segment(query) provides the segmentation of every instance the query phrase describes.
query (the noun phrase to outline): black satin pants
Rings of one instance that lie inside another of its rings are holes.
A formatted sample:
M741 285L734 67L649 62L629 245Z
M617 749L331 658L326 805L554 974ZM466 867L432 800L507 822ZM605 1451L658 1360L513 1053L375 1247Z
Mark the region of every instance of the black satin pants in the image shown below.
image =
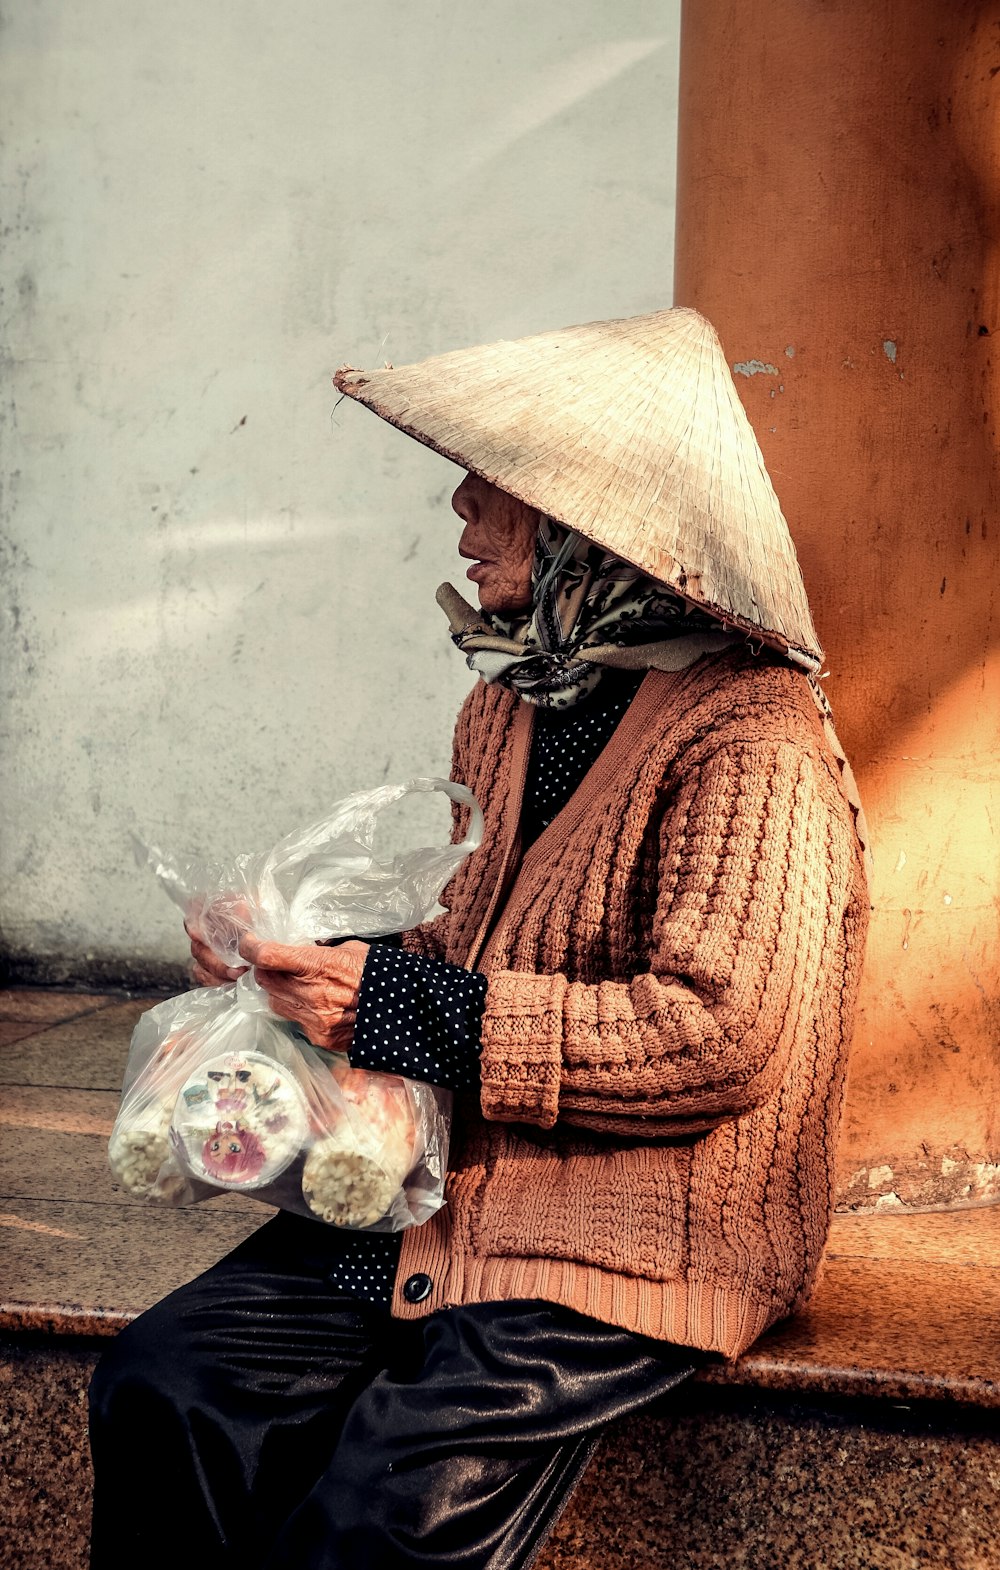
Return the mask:
M704 1354L637 1336L541 1301L517 1301L443 1309L420 1321L394 1321L387 1311L334 1291L326 1281L337 1234L319 1224L283 1213L209 1271L156 1306L118 1336L98 1366L91 1389L91 1438L96 1480L92 1557L93 1570L212 1566L214 1570L386 1570L434 1566L463 1570L520 1570L530 1564L576 1485L606 1424L670 1391L706 1360Z

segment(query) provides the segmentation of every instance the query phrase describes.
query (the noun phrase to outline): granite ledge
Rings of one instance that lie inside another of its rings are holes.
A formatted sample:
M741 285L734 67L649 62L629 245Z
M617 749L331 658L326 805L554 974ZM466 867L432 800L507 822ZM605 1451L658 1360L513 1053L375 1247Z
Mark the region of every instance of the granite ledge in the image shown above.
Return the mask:
M872 1225L834 1227L831 1250L813 1300L802 1312L771 1327L740 1360L710 1363L697 1377L715 1387L893 1401L917 1401L999 1411L1000 1397L1000 1212L958 1218L914 1218L876 1231ZM136 1252L137 1232L128 1211L118 1206L82 1206L34 1200L17 1202L17 1231L26 1255L0 1304L0 1332L15 1337L44 1334L56 1341L112 1337L150 1303L240 1242L265 1216L249 1202L244 1213L193 1214L191 1210L157 1214L156 1246L150 1258ZM131 1260L131 1273L107 1272L107 1257ZM73 1282L78 1289L74 1298L64 1289Z
M1000 1384L988 1377L951 1376L886 1367L877 1369L789 1360L783 1362L750 1352L740 1361L707 1367L694 1378L712 1385L786 1392L792 1394L840 1396L863 1400L882 1399L892 1401L933 1401L989 1409L1000 1409Z
M61 1340L98 1337L110 1339L137 1317L135 1311L65 1303L29 1303L10 1300L0 1302L0 1334L8 1336L42 1335Z
M784 1361L751 1351L739 1361L709 1364L695 1376L694 1382L746 1390L758 1389L792 1394L838 1396L853 1400L928 1401L1000 1411L1000 1383L988 1377L950 1376L888 1367L875 1369L806 1361L788 1357ZM59 1342L112 1338L138 1316L134 1310L59 1303L25 1303L0 1301L0 1335L17 1338L42 1336Z
M776 1360L751 1353L735 1363L710 1364L695 1376L695 1381L719 1387L766 1390L794 1394L839 1396L855 1400L930 1401L988 1409L1000 1409L1000 1385L991 1379L955 1379L886 1368L877 1370ZM39 1335L59 1341L113 1338L137 1316L133 1311L64 1304L28 1304L9 1302L0 1304L0 1334L19 1338Z

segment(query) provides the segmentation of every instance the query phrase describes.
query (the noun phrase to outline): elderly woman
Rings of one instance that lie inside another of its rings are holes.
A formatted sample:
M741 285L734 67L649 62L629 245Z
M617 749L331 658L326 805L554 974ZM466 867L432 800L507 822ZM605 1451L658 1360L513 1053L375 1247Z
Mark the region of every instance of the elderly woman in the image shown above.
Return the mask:
M92 1435L97 1478L93 1563L102 1570L128 1562L330 1567L447 1565L472 1570L527 1566L582 1471L603 1424L668 1392L713 1354L737 1356L768 1326L805 1303L816 1278L829 1221L835 1140L868 905L859 828L846 766L811 675L820 656L790 538L714 333L693 311L673 311L454 354L397 371L337 374L340 388L470 470L452 498L482 615L445 585L454 639L480 677L458 715L452 774L479 797L487 836L444 893L444 913L390 945L289 948L248 938L243 951L280 1014L366 1069L399 1071L457 1090L448 1204L429 1223L394 1237L347 1233L281 1214L206 1274L159 1304L121 1336L94 1378ZM195 978L204 984L230 979L193 931Z

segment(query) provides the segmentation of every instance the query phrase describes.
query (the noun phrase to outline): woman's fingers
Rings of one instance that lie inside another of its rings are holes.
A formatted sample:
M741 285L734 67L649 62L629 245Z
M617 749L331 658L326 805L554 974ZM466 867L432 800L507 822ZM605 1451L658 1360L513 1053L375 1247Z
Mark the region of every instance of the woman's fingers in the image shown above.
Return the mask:
M250 964L259 969L282 972L302 977L313 976L321 972L321 959L324 951L313 945L287 945L257 938L253 933L246 933L240 943L240 955Z
M315 944L287 945L257 938L253 933L247 933L240 942L240 954L254 969L281 972L308 981L342 978L357 987L368 951L368 945L354 939L333 948Z
M353 939L333 949L318 945L287 945L259 938L249 932L240 944L241 955L253 965L255 978L266 994L273 1012L297 1025L315 1046L347 1051L352 1039L360 984L369 945Z
M215 984L235 981L240 975L244 974L247 967L230 967L216 955L214 951L197 936L191 935L191 950L195 963L204 971L213 976Z
M192 936L190 945L192 954L195 960L203 969L214 973L220 977L224 975L228 968L214 953L205 942L196 936Z
M355 1002L356 990L351 984L335 977L310 981L283 971L275 971L255 967L254 973L258 982L270 996L279 996L288 1002L320 1013L332 1010L341 1011Z

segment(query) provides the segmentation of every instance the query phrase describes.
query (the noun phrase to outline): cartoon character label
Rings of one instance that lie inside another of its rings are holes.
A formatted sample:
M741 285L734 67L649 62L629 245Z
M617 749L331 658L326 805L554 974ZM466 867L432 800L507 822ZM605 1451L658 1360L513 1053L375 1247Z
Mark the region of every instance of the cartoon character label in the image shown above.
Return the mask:
M289 1165L307 1138L308 1116L304 1097L294 1077L273 1060L258 1053L229 1053L202 1063L178 1093L171 1123L171 1139L191 1173L218 1187L241 1189L256 1188L272 1181Z

